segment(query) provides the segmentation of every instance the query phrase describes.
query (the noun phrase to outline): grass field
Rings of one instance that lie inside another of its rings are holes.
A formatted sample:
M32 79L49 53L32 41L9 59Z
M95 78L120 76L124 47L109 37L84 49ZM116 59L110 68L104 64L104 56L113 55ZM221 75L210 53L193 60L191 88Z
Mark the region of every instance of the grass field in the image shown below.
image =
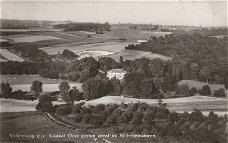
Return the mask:
M2 56L6 59L10 61L15 61L22 62L25 60L23 59L11 52L6 49L0 49L1 56Z
M1 119L0 126L1 130L0 135L0 141L3 142L32 142L30 143L39 142L54 142L63 143L67 142L72 143L70 142L85 143L95 143L95 141L91 138L81 138L81 135L84 135L84 133L74 131L58 124L52 121L43 114L38 112L14 112L10 113L0 113L0 121ZM65 137L53 137L52 135L58 135L56 134L63 135L65 134ZM68 134L77 135L80 137L68 137ZM11 137L10 134L12 135L12 134L16 135L17 134L22 136L15 137ZM49 136L49 134L53 134L51 135Z
M22 37L14 38L12 39L16 42L14 43L30 42L34 42L48 40L57 39L61 39L56 37L50 36L41 36L37 35L35 36L30 36Z
M167 99L163 99L161 100L165 103L167 103L167 108L172 111L182 112L187 111L185 112L190 112L194 110L194 108L202 110L206 115L210 112L208 111L213 111L220 115L226 114L228 110L227 105L227 99L225 98L220 98L204 96L192 96L192 97L172 98ZM106 96L101 98L89 101L86 101L85 106L92 105L96 105L101 103L106 104L114 103L119 104L122 102L127 103L145 102L146 103L152 105L157 105L157 99L141 99L124 97L116 96Z
M37 80L42 82L43 84L43 91L46 92L55 91L59 91L59 86L61 82L66 81L68 82L71 87L76 86L81 92L81 83L73 82L65 80L57 79L52 79L44 78L38 75L0 75L1 82L5 83L7 82L11 85L12 89L12 91L16 91L20 89L20 90L25 91L30 91L30 88L33 81Z
M140 51L134 50L124 50L120 51L116 53L110 55L107 57L110 57L117 61L119 61L120 56L122 56L124 60L131 60L145 58L149 59L153 59L157 58L163 60L171 60L171 58L157 54L152 54L154 53Z
M124 47L128 45L132 43L125 43L113 42L109 42L107 43L103 43L89 44L77 46L69 47L65 46L61 47L47 47L41 48L43 51L51 55L58 54L56 53L61 52L65 49L67 49L76 53L79 52L89 50L100 50L112 52L114 53L122 50L126 48Z
M20 85L27 84L32 84L32 82L36 80L40 81L44 84L58 84L64 81L66 81L69 83L74 83L76 82L67 81L68 80L55 79L51 79L42 77L38 75L0 75L1 82L7 83L5 82L7 82L11 85L18 85L22 84Z

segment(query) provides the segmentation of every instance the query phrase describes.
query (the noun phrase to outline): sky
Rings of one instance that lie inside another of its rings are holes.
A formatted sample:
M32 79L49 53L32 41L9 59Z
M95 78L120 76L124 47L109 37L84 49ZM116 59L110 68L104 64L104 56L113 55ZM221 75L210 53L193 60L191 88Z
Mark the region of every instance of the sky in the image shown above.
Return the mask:
M43 1L24 1L18 0L14 1L3 0L1 3L1 19L15 19L38 20L47 20L62 21L69 20L77 22L98 22L103 23L107 21L112 24L117 23L126 23L149 24L176 25L207 26L227 26L227 1L182 1L184 0L176 1L135 1L137 0L129 1L122 1L124 0L116 1L105 0L95 1L94 0L90 1L47 1L41 0Z

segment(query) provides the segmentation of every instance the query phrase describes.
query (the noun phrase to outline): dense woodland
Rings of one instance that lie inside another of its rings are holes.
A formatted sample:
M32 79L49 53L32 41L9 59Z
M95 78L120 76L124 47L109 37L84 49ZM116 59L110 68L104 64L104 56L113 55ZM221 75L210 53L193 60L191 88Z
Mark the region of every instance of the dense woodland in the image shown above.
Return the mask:
M61 24L57 24L53 26L54 28L59 29L64 29L66 31L81 31L96 32L98 34L102 34L104 30L105 31L110 31L110 27L112 27L107 23L109 22L107 22L103 24L97 23L73 23Z

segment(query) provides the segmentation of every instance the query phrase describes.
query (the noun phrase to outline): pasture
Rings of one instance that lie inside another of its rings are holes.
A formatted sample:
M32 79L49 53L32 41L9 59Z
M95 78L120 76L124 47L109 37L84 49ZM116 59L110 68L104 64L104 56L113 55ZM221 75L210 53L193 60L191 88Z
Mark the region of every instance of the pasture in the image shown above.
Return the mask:
M163 99L161 100L165 103L167 103L167 107L170 111L174 111L182 113L183 112L191 112L195 109L194 108L202 110L205 115L208 115L209 111L213 111L218 114L221 115L227 114L228 109L227 106L227 99L225 98L220 98L204 96L190 96L192 97L172 98L167 99ZM141 99L124 97L116 96L106 96L101 98L85 102L85 106L101 104L114 104L112 103L121 104L122 102L127 103L131 103L144 102L151 105L157 105L158 103L158 99Z
M0 75L1 82L5 83L7 82L11 85L17 85L32 84L32 82L36 80L40 81L44 84L58 84L64 81L66 81L69 83L75 83L73 82L67 81L68 80L55 79L51 79L42 77L38 75Z
M171 60L171 58L170 57L162 56L164 55L154 54L150 52L146 52L134 50L123 50L121 51L120 51L116 53L109 55L107 56L111 58L112 58L117 61L119 61L120 56L122 56L124 60L131 60L140 59L144 58L151 59L151 60L157 58L165 61L167 60Z
M49 47L39 48L42 50L47 53L47 54L52 55L58 54L59 51L60 53L65 49L67 49L73 52L75 52L75 53L84 51L89 50L96 50L112 52L114 53L125 49L125 45L126 46L130 44L133 44L131 43L127 43L111 42L106 42L108 43L103 43L89 44L76 46L70 47L64 47L66 46L60 47Z
M1 57L5 57L0 59L2 59L5 60L3 59L10 61L15 61L22 62L25 60L11 52L6 49L0 49Z
M31 91L31 84L14 84L16 85L11 85L12 89L12 91L22 90L23 91L29 91L27 92ZM43 92L48 92L59 91L59 85L61 84L43 84L42 88L43 90ZM80 91L82 91L81 85L83 84L80 83L69 83L69 84L71 88L74 87L78 87L76 88Z
M42 41L47 40L51 40L56 39L54 40L61 39L56 37L50 36L46 36L36 35L34 36L30 36L22 37L12 38L13 41L14 39L15 43L29 42L33 43L32 42Z

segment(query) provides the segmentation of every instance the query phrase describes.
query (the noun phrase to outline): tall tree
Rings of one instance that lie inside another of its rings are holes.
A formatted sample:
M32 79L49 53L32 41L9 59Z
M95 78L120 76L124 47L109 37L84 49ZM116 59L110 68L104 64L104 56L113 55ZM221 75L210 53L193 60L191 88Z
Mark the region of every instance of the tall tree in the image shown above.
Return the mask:
M42 92L42 89L43 83L37 80L35 80L32 84L31 88L32 89L30 90L35 92L35 96L38 97L39 97L40 92Z
M65 81L63 82L59 85L59 87L62 97L62 99L66 102L70 102L69 95L70 85L66 82Z
M11 88L8 82L6 83L1 83L1 94L3 94L3 97L8 98L9 98L12 91L12 86Z

